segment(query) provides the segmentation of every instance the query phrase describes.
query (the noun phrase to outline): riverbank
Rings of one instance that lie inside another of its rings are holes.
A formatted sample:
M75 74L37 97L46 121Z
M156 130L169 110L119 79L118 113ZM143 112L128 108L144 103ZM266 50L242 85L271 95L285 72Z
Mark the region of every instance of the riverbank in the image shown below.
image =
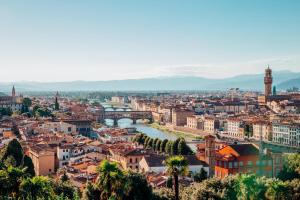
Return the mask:
M201 139L202 137L198 135L188 132L180 131L176 130L172 130L168 127L163 125L161 125L157 123L153 123L148 125L152 128L153 128L157 129L163 132L167 132L165 133L176 135L178 137L182 137L186 139L187 140L192 140Z

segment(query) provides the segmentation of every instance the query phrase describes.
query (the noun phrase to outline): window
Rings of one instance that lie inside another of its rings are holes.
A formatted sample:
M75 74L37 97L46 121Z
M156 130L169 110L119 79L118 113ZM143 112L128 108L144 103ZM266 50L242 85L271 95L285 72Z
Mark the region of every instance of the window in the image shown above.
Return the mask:
M68 132L71 132L72 131L71 127L68 127Z
M229 162L229 168L230 168L234 167L232 166L232 162Z
M279 158L281 157L276 157L276 164L280 164L281 159Z
M130 158L130 163L132 163L132 158Z
M136 157L135 162L138 163L138 158L137 159Z
M49 173L50 172L53 170L49 169Z
M248 166L252 166L253 162L252 164L252 161L248 161L247 164Z
M268 166L272 166L272 160L268 160Z
M234 163L234 168L238 168L238 162L236 160Z
M240 161L239 164L240 167L243 167L243 161Z
M260 161L258 159L256 162L257 167L258 166L260 165Z

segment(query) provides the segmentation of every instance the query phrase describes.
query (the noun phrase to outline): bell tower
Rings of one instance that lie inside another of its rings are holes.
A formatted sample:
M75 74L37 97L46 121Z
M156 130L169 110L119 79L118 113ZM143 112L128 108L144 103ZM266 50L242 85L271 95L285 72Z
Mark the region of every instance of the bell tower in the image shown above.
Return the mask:
M209 166L209 176L212 177L214 176L215 168L215 137L211 135L208 135L204 137L205 139L205 161Z
M271 95L272 93L272 81L273 83L272 71L269 67L269 64L267 69L265 69L264 85L265 83L265 95L266 97Z

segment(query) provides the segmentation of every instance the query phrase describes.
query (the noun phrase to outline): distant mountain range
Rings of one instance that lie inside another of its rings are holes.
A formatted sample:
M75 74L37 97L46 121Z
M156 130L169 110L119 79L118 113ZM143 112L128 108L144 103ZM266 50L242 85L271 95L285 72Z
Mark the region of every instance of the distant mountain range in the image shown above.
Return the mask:
M181 77L165 77L155 78L133 79L122 80L100 81L83 81L61 82L52 82L48 83L44 82L27 82L27 81L11 83L0 83L0 92L10 92L13 85L15 85L17 92L28 91L127 91L166 90L226 90L232 88L239 88L243 90L263 90L264 85L263 80L264 74L252 74L250 75L242 75L221 79L212 79L200 77L187 76ZM278 89L284 90L293 87L300 87L300 72L282 71L273 71L273 85L276 85Z

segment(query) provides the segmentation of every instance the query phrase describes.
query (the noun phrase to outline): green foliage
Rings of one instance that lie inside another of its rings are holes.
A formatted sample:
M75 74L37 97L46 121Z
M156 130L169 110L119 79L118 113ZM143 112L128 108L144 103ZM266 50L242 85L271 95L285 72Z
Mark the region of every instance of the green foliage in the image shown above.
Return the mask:
M0 111L0 115L7 116L11 116L12 114L12 112L10 108L2 108L1 106Z
M69 181L69 177L67 175L65 170L64 170L62 175L60 176L60 180L61 182L65 182Z
M55 193L57 195L61 197L70 199L74 199L76 192L77 192L72 184L68 181L64 181L58 180L60 181L52 182L52 186Z
M178 155L178 146L180 139L181 138L179 138L175 140L172 145L171 150L171 155Z
M207 173L202 167L201 170L197 173L193 175L193 178L195 182L201 182L206 179L208 178Z
M100 200L101 191L98 189L97 188L97 187L90 182L88 182L85 189L83 193L83 199L86 200Z
M155 145L155 149L153 149L157 152L161 151L160 150L160 148L162 141L158 139Z
M165 152L166 150L165 151L166 145L168 141L167 139L164 139L161 144L160 147L160 152Z
M22 162L23 164L23 159L24 153L23 155L23 150L20 143L19 143L17 139L13 139L13 140L9 142L4 155L2 159L5 160L10 156L12 156L16 162L16 167L21 166Z
M244 128L245 137L246 135L248 138L253 136L253 125L251 124L246 124Z
M25 97L23 100L22 110L21 113L25 113L29 112L29 108L32 104L32 100L29 98Z
M122 171L118 168L117 163L113 162L109 162L105 160L100 163L100 164L97 169L97 170L99 174L97 181L97 187L101 192L101 196L100 194L101 199L108 199L112 198L117 199L121 199L124 194L124 189L123 191L124 183L124 175Z
M23 199L30 199L34 200L43 199L54 199L54 192L52 186L51 188L51 183L49 179L46 177L41 176L37 176L32 178L27 178L22 181L20 185L20 192Z
M193 153L193 151L191 149L186 143L184 139L185 138L180 138L179 142L178 143L178 150L177 154L180 155L192 155Z
M283 170L278 174L278 178L285 181L287 180L291 180L297 178L299 179L300 177L300 153L296 153L292 154L288 154L284 156L283 162L284 162L283 166Z
M179 138L173 142L166 139L162 141L160 139L156 138L154 139L142 133L137 133L133 139L133 142L137 142L139 144L144 146L144 148L148 148L160 153L165 153L171 155L189 155L193 154L193 152L189 146L188 146L183 138Z
M137 173L129 172L126 176L125 191L126 191L124 196L123 199L124 200L151 200L152 198L152 189L148 184L146 178L142 175Z
M153 138L150 138L150 139L147 144L146 148L153 148L154 141Z
M175 200L179 200L179 187L178 176L181 175L187 175L188 173L188 163L186 159L182 156L172 156L168 158L165 161L167 169L167 173L172 176L173 176L174 187L175 195Z
M31 177L35 176L34 166L31 158L26 155L24 156L23 167L26 167L26 173L30 174Z

